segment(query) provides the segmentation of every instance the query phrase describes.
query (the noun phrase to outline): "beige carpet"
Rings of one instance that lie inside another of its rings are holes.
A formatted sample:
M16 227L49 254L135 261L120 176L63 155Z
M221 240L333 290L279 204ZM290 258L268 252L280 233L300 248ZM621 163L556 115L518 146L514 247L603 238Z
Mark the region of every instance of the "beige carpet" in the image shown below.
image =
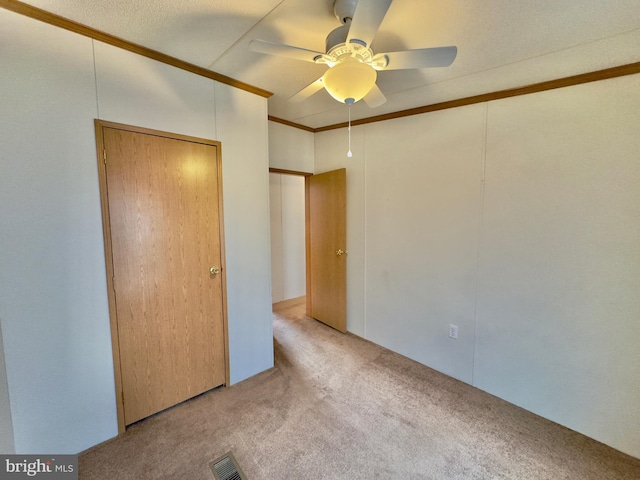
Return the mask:
M275 368L234 386L210 392L130 427L124 435L80 454L80 479L165 479L212 480L208 463L231 450L249 479L434 479L542 479L611 480L640 479L640 460L628 456L357 337L341 334L305 316L302 307L289 307L274 315Z

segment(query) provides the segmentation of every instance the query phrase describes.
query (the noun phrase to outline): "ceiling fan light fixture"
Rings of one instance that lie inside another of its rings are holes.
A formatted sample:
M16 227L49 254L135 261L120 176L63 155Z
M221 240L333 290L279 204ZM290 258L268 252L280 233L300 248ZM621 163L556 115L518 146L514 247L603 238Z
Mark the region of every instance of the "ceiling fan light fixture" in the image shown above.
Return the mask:
M332 67L328 69L322 77L325 88L333 98L339 101L350 105L364 98L371 90L375 84L377 77L377 72L370 66L355 59L346 59Z

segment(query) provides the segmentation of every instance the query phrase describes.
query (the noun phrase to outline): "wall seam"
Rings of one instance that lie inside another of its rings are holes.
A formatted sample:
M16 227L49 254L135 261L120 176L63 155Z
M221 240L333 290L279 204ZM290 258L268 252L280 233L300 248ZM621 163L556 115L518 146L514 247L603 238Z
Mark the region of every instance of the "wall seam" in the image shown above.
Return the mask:
M214 137L213 137L216 141L220 141L218 134L218 102L217 95L218 91L217 87L219 82L213 81L213 90L214 103L213 107L214 115ZM221 141L221 149L223 147Z
M96 114L98 119L101 119L100 115L99 104L98 82L97 79L97 67L95 47L95 40L91 38L92 50L93 69L94 77L94 85L96 105Z
M282 181L283 177L282 174L277 174L278 182L278 189L280 200L279 204L280 206L279 212L280 216L280 230L279 235L281 239L280 246L280 264L279 266L282 273L280 280L281 286L280 284L281 297L280 302L286 300L285 296L285 265L284 256L285 252L284 237L285 233L284 218L284 204L283 185Z
M484 218L484 207L486 176L487 147L488 127L488 118L489 102L484 103L483 134L481 155L480 188L480 197L478 213L478 229L476 255L476 277L474 307L472 367L471 376L471 385L476 386L475 380L478 340L478 307L480 276L480 257L483 234Z
M367 233L367 173L366 151L367 126L363 124L362 131L362 140L363 184L363 192L364 196L363 201L363 213L364 217L363 222L363 242L362 246L363 250L362 254L363 270L363 338L368 339L367 334L367 321L368 317L367 312Z

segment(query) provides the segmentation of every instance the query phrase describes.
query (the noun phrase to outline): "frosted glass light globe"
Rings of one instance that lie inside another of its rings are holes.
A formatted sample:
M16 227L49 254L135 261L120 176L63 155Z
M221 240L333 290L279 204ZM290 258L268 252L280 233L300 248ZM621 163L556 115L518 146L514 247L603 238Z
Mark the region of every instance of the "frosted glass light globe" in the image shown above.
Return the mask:
M326 71L323 77L324 86L331 96L340 102L345 103L350 105L360 100L368 94L375 84L377 77L377 72L370 66L355 59L346 59Z

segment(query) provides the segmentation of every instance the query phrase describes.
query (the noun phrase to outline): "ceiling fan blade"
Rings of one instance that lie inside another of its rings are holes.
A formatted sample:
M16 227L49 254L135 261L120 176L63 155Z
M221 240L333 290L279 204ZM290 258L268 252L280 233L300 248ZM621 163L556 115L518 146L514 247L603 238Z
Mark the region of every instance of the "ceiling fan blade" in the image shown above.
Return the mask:
M393 0L359 0L355 9L349 30L346 43L361 43L365 46L369 47L383 20Z
M323 53L302 48L283 44L274 43L262 40L252 40L249 44L249 48L253 51L260 53L286 57L315 63L316 59L327 56Z
M453 46L444 47L428 48L378 54L374 57L373 62L378 57L386 57L389 63L381 70L389 70L410 69L432 67L446 67L452 64L457 54L457 47Z
M319 91L324 88L324 83L322 77L321 77L305 87L297 93L288 99L288 101L293 102L300 102L308 98Z
M371 90L363 99L370 108L374 108L381 105L386 102L386 98L382 92L375 83Z

